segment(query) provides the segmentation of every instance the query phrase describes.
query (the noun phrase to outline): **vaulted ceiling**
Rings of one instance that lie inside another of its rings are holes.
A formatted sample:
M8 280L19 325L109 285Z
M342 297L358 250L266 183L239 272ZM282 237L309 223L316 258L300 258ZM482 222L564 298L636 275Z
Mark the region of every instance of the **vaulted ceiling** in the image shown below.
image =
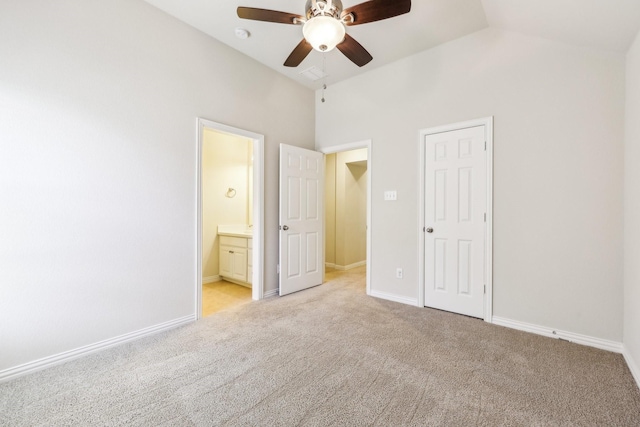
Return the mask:
M312 67L326 70L328 85L488 27L493 27L554 40L583 47L626 52L640 28L640 0L413 0L410 14L364 25L348 27L347 31L371 53L373 60L361 69L336 50L324 54L314 51L296 68L283 67L284 61L302 38L301 26L280 24L240 19L235 12L238 6L270 9L304 15L305 0L144 0L149 3L273 69L310 88L319 88L323 82L311 80L299 73ZM245 28L250 34L250 38L242 39L235 36L235 28ZM342 0L345 8L361 3L364 0Z

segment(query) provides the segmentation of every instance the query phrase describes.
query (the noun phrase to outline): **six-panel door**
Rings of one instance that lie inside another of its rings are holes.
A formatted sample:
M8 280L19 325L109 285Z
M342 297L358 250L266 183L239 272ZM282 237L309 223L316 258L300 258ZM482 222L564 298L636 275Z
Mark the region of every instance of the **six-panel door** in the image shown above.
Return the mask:
M425 226L433 232L425 232L425 306L436 308L480 318L484 317L486 176L485 130L484 125L470 128L429 135L425 138L426 167L425 174Z
M323 209L324 157L322 153L281 144L280 163L280 296L321 284L323 275Z

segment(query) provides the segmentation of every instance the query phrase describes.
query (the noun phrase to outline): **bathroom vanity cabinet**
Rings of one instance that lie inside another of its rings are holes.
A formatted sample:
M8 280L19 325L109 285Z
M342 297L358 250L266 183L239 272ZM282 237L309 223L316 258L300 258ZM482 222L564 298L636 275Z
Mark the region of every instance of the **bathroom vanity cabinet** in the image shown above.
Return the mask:
M239 237L224 235L219 235L220 252L219 250L220 257L219 262L220 276L234 282L238 282L250 287L252 275L252 238L244 237Z

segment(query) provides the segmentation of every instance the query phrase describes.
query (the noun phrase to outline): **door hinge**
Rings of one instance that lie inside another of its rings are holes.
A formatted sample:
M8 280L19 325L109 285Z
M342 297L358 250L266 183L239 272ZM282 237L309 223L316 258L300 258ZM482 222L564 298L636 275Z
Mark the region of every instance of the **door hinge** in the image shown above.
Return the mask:
M483 285L484 293L485 295L486 293L486 285L487 284Z
M484 222L486 222L486 213L484 213Z
M484 151L486 151L487 147L487 143L485 140L484 145Z

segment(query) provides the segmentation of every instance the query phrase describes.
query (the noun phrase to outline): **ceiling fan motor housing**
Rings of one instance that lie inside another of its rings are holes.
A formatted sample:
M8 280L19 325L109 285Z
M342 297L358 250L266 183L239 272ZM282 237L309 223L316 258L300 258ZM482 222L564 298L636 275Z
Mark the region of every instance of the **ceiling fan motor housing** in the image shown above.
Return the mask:
M341 0L307 0L305 7L306 13L306 19L308 20L314 17L323 16L332 17L336 19L340 19L343 8Z

